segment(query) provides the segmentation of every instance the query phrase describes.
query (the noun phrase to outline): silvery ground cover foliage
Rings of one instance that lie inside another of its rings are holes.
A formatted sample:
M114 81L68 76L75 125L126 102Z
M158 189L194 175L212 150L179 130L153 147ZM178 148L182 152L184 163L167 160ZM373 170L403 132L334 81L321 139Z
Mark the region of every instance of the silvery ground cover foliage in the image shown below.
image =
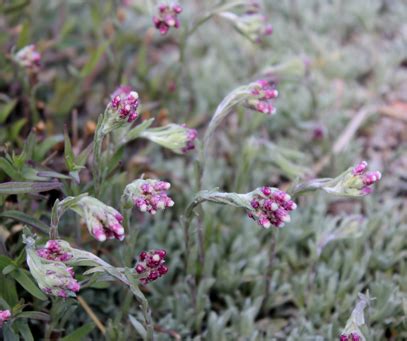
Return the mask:
M73 1L5 0L0 2L0 330L3 340L407 340L407 33L407 7L402 0L295 0L285 1L225 0L191 1L141 0Z

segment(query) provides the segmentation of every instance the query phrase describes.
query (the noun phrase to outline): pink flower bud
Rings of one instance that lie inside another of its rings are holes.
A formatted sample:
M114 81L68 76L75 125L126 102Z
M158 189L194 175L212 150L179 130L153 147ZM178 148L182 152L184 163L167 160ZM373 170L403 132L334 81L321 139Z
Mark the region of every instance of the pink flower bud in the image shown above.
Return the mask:
M142 284L146 284L150 282L155 280L164 275L168 272L168 267L164 265L165 261L166 254L167 254L165 250L159 249L157 250L153 250L147 251L149 252L144 251L140 253L139 259L135 267L135 271L139 274L143 274L143 277L139 279Z
M164 181L148 179L149 180L139 179L126 186L123 196L123 200L129 208L134 205L136 207L142 212L147 212L154 215L158 210L162 210L166 208L174 206L174 201L168 196L166 192L170 187L170 183Z
M278 91L275 89L274 85L266 80L259 80L249 85L251 97L247 99L246 104L249 107L261 113L270 114L275 114L276 110L272 102L278 95Z
M157 16L154 16L153 19L154 26L158 29L161 35L165 35L169 31L170 27L178 28L180 26L180 22L178 16L182 11L182 7L178 4L176 4L171 7L161 3L158 7L158 11Z
M251 193L250 205L254 209L248 212L248 216L252 219L258 222L258 224L264 228L270 228L272 225L279 228L282 227L291 220L289 213L298 207L288 194L278 189L269 187L264 187Z
M0 326L1 328L3 324L10 319L11 315L11 314L10 310L0 310Z

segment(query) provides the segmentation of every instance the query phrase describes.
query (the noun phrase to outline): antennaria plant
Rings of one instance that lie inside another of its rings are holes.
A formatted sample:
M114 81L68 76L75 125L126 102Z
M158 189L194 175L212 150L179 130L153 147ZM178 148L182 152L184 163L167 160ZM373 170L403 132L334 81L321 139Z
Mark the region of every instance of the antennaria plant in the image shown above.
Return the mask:
M405 85L406 81L403 19L407 11L400 1L289 1L216 0L205 1L80 1L68 2L19 1L1 3L0 76L0 330L5 340L291 340L406 340L406 297L405 237L407 214L405 202Z

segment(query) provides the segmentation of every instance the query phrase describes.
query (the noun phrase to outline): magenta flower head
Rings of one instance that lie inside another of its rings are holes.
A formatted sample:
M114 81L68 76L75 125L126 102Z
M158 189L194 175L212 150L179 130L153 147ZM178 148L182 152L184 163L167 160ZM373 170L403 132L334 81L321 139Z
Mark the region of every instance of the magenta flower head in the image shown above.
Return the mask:
M176 29L180 27L180 22L178 16L182 11L182 7L178 4L169 5L165 4L161 4L158 8L158 14L153 17L153 22L155 26L159 31L161 35L165 35L171 27L177 28Z
M291 221L290 212L296 209L297 205L296 204L287 193L279 189L265 186L250 193L251 197L250 205L253 209L248 212L248 216L257 222L261 226L267 229L272 226L280 228L284 226L287 223Z
M172 207L174 205L174 201L167 195L167 190L171 187L170 183L164 181L151 179L138 179L127 185L122 196L122 201L123 207L128 209L134 206L138 208L142 212L147 212L153 215L160 209L162 210L168 207Z
M39 68L41 60L41 55L37 50L35 45L28 45L23 48L17 52L14 56L14 60L22 67L32 71L36 71Z
M34 247L35 243L31 237L31 241L26 246L27 259L26 257L27 264L32 275L38 284L41 290L47 294L64 298L71 297L75 297L80 288L79 283L75 280L73 268L68 266L62 262L52 260L50 256L47 258L40 256L41 252L37 252ZM53 252L55 250L55 245L49 245Z
M370 194L373 190L372 185L378 182L381 178L381 173L378 171L367 171L368 165L366 161L362 161L354 167L349 169L342 174L337 177L326 182L322 187L322 189L329 193L340 195L349 196L364 196Z
M185 124L181 125L175 124L169 124L163 127L147 129L140 134L140 136L160 145L165 148L167 148L178 154L184 154L190 151L195 149L195 141L198 136L197 130L195 129L188 128Z
M246 105L251 109L263 113L270 115L275 114L276 110L272 101L278 96L278 92L275 88L274 84L265 80L259 80L250 84L249 87L250 95L246 101Z
M110 102L108 104L105 110L101 124L101 133L105 135L112 131L136 120L139 115L138 110L137 112L140 102L138 93L127 86L121 86L115 90L111 96Z
M107 205L95 198L84 194L71 209L81 215L85 222L89 231L89 233L99 241L103 242L107 239L117 239L121 241L125 238L124 229L122 225L123 219L122 215L115 209Z
M339 341L361 341L362 339L360 335L358 333L354 332L353 333L347 334L341 334L340 337Z
M55 261L67 262L73 258L73 254L68 250L65 247L65 242L58 240L50 240L45 244L46 245L42 248L37 249L37 254L41 257L48 260Z
M160 277L164 276L168 272L168 268L165 264L166 251L161 249L156 250L151 250L147 252L145 251L141 252L137 262L135 268L136 273L143 277L140 278L141 283L145 285L150 282L154 281Z
M10 310L0 310L0 327L2 327L4 323L10 319L11 315L11 314Z

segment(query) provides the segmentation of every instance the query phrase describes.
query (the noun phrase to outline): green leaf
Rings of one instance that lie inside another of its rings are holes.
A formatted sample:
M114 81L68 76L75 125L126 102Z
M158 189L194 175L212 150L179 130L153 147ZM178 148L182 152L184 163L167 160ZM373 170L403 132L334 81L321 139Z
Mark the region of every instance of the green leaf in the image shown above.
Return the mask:
M154 120L154 118L153 118L146 120L132 129L126 134L124 143L127 143L135 139L140 136L141 133L150 127Z
M16 320L14 324L14 327L19 333L25 341L34 341L34 339L30 329L28 325L27 321L19 320L21 321Z
M75 330L75 331L61 339L61 341L80 341L84 339L94 328L95 327L93 323L88 323Z
M13 180L21 180L22 178L21 174L19 172L16 168L10 161L3 157L1 158L0 159L0 169L1 169Z
M93 72L108 46L108 43L104 43L95 50L91 55L89 59L80 72L80 77L84 78L85 77L89 75Z
M6 120L14 108L17 102L17 100L12 100L8 102L7 103L0 106L0 124L3 124Z
M34 311L24 311L15 316L18 318L22 318L33 319L37 320L50 321L50 315L42 312Z
M7 303L10 307L12 307L16 305L18 301L17 291L16 288L16 284L14 280L6 277L0 273L0 297L2 297ZM3 257L5 256L0 256ZM7 307L2 307L5 308Z
M22 118L22 119L16 121L12 124L10 129L9 132L9 139L14 141L17 140L18 137L21 130L27 122L27 120L26 118Z
M70 179L70 177L64 174L59 173L54 171L39 171L36 176L48 178L52 178L65 179L65 180Z
M75 169L74 154L72 148L72 147L69 136L66 128L64 131L64 155L65 163L69 171L71 171Z
M34 157L32 157L36 160L42 160L49 151L57 144L63 141L64 139L63 135L60 134L58 135L51 136L47 138L40 144L34 149Z
M129 314L128 316L130 321L132 325L140 335L143 339L145 339L147 335L147 332L143 325L133 316Z
M0 212L0 217L3 217L17 220L33 227L46 234L49 232L49 228L46 224L39 220L22 212L13 210L8 210L10 211L5 211L1 213Z
M14 264L12 260L9 258L3 255L0 255L0 270L2 270L6 267L10 265Z
M4 340L11 341L18 341L20 340L18 336L14 331L12 328L10 323L5 323L3 326L3 334Z
M2 271L3 274L6 275L7 275L16 269L16 266L13 264L9 264L11 265L7 265Z
M58 182L8 182L0 184L0 195L22 194L25 193L38 193L48 191L54 189L60 189L62 186L62 184Z
M47 296L41 291L31 278L27 275L25 270L19 269L18 269L10 274L10 276L14 278L20 285L32 295L37 298L41 300L47 300Z

